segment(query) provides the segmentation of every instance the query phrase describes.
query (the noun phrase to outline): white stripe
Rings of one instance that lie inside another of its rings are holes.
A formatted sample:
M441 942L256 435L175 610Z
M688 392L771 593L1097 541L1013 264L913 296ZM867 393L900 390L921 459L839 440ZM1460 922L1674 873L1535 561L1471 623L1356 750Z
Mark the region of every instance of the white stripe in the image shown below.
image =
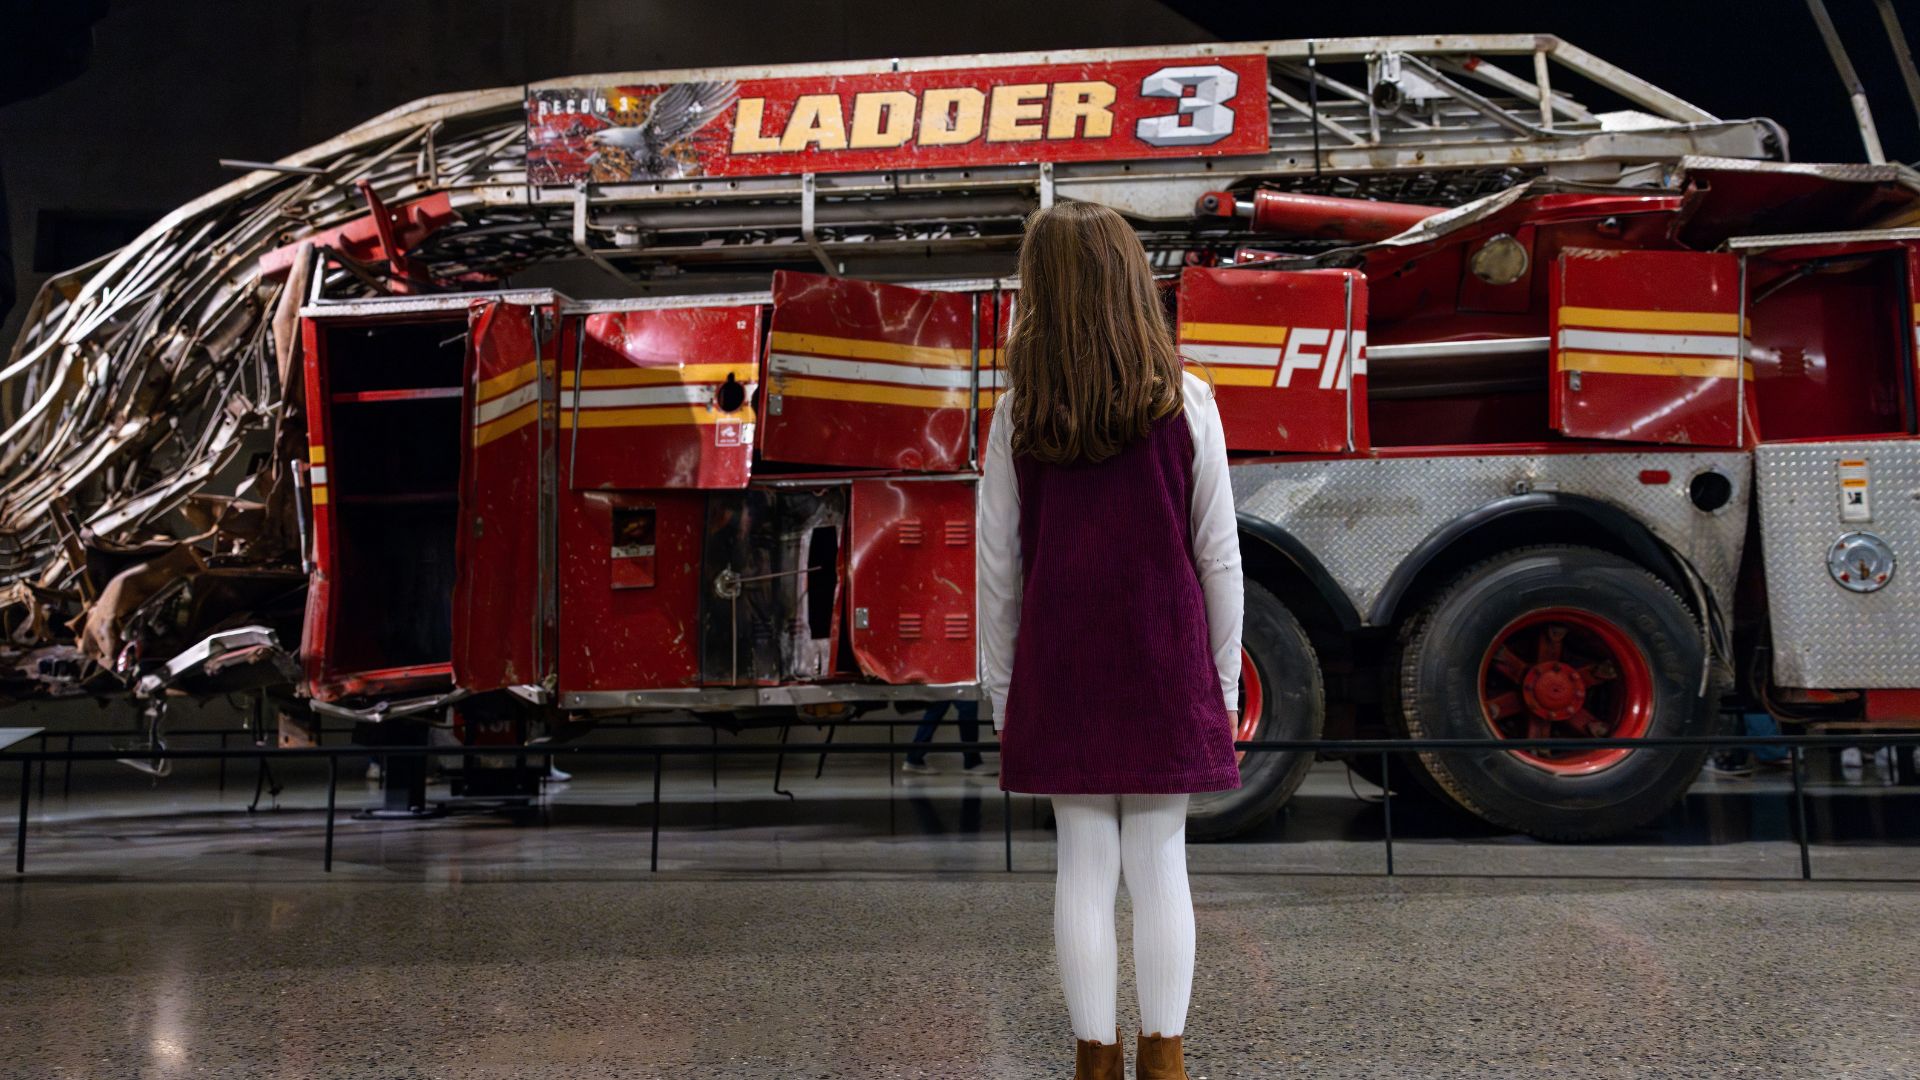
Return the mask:
M483 424L508 414L536 400L539 388L537 380L528 383L504 395L479 404L475 408L475 425Z
M1567 349L1676 355L1727 357L1735 355L1738 344L1735 335L1707 335L1688 333L1651 333L1600 331L1568 328L1561 331L1561 348Z
M706 404L714 400L716 384L670 385L598 389L587 389L579 394L579 406L584 409L672 404ZM560 408L570 410L575 407L575 396L572 391L564 390L560 392ZM743 384L748 393L752 392L752 384Z
M770 354L769 372L836 378L866 382L965 390L972 386L970 370L962 368L891 364L777 353Z
M1225 366L1272 368L1276 366L1281 356L1281 348L1277 346L1235 346L1189 343L1181 343L1177 350L1188 358Z
M327 483L327 468L324 466L310 466L308 470L308 479L310 485L321 485Z

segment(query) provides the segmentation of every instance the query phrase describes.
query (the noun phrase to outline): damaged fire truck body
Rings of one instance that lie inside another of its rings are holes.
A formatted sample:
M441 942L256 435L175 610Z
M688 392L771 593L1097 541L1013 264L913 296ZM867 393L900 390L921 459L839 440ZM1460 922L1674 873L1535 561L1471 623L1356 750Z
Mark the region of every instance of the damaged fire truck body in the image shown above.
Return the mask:
M1914 435L1920 181L1903 166L1794 165L1770 122L1721 120L1552 37L1498 35L1241 44L615 76L435 99L384 117L186 207L121 255L53 283L5 372L29 388L10 424L1 519L13 561L9 635L27 681L96 690L115 679L158 702L167 694L290 680L300 707L380 725L452 711L472 744L623 714L683 709L725 724L853 715L879 706L975 696L973 489L1019 287L1007 274L1024 213L1058 198L1102 201L1130 217L1163 272L1183 356L1216 385L1232 462L1248 586L1241 738L1647 736L1718 732L1723 699L1800 723L1920 723L1920 588L1897 562L1920 536L1920 442ZM1421 754L1419 781L1489 821L1550 838L1613 835L1671 806L1701 766L1703 752L1600 750ZM1194 799L1195 834L1225 836L1269 816L1301 782L1307 754L1254 754L1239 790ZM251 433L265 448L236 500L191 495ZM178 507L202 525L194 547L161 545L153 525ZM136 451L178 463L177 476L129 484ZM188 436L149 430L196 385ZM1569 83L1627 108L1597 113L1563 91ZM63 645L51 615L66 612L81 640ZM306 580L303 610L286 605L288 579ZM105 400L90 386L148 386Z

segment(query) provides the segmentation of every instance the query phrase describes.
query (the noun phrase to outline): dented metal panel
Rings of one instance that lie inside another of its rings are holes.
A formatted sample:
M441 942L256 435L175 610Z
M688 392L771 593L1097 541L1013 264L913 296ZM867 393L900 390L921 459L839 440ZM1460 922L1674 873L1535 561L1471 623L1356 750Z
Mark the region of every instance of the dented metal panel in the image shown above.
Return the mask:
M1553 380L1551 421L1558 431L1578 437L1715 446L1741 446L1752 440L1741 432L1754 419L1752 370L1744 349L1742 267L1737 256L1713 253L1571 249L1562 256L1551 278Z
M696 491L568 491L563 485L560 497L559 568L560 609L558 687L561 693L698 686L699 682L699 619L704 599L701 554L707 495Z
M1366 402L1366 279L1356 271L1282 271L1201 268L1184 272L1179 287L1178 342L1188 370L1200 373L1214 384L1228 449L1319 452L1365 449L1369 445Z
M548 575L545 501L541 484L543 469L551 468L557 339L552 330L552 309L512 303L478 302L472 309L469 328L470 365L463 401L470 420L463 439L453 616L455 630L452 660L456 684L473 691L540 682L547 673L547 607L542 586Z
M770 460L810 464L948 472L966 467L974 385L973 302L970 296L785 271L774 275L774 308L766 369L763 455Z
M976 677L975 577L975 485L970 478L946 482L854 481L850 515L851 550L848 601L851 607L853 650L863 672L886 683L951 682Z
M758 383L761 313L757 305L618 311L568 316L561 351L559 418L562 452L568 460L568 489L697 488L742 487L749 479L756 423L753 399Z

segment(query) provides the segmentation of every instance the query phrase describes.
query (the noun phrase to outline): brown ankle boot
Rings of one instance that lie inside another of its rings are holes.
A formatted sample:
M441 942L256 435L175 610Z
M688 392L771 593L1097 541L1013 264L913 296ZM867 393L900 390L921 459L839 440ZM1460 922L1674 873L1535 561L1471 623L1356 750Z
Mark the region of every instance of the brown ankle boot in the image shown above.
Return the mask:
M1096 1041L1078 1040L1076 1044L1076 1055L1074 1080L1125 1080L1124 1055L1120 1044L1116 1041L1112 1043L1101 1043Z
M1156 1034L1151 1035L1141 1032L1137 1039L1136 1070L1137 1080L1189 1080L1184 1064L1181 1035L1166 1037Z

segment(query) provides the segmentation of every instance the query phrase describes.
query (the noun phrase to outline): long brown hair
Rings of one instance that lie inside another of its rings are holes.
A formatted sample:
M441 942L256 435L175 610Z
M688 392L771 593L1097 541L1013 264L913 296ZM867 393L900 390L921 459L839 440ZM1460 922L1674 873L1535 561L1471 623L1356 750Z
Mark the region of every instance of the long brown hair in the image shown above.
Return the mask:
M1182 369L1146 254L1137 234L1117 212L1095 203L1065 202L1035 211L1028 219L1019 259L1020 289L1006 348L1010 408L996 409L1000 419L1012 421L1012 451L1052 464L1104 461L1147 432L1152 423L1181 407Z

